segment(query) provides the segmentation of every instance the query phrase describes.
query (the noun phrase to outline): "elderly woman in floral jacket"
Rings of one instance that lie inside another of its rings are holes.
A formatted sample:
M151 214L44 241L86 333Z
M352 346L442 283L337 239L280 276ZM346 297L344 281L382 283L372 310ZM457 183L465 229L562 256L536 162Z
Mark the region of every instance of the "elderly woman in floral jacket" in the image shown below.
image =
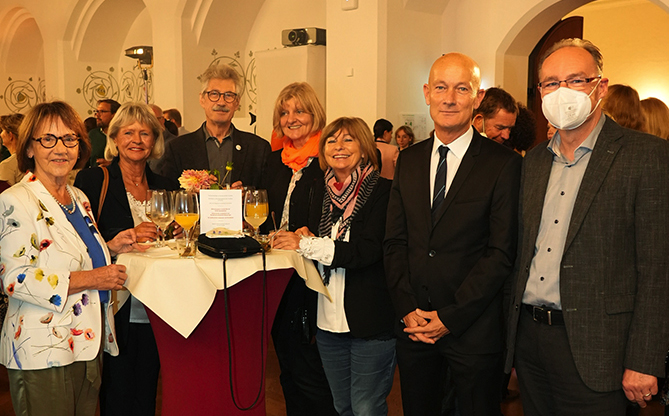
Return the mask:
M19 169L29 172L20 182L0 195L0 276L9 300L8 311L0 336L0 363L7 367L14 410L17 415L91 415L95 413L100 382L101 352L103 348L114 354L118 353L110 310L109 290L121 288L127 276L123 265L110 265L110 253L126 252L137 246L135 232L131 229L118 234L114 240L104 243L94 223L88 200L82 191L67 185L68 174L75 167L81 167L89 157L90 145L81 120L72 107L63 102L40 103L31 109L21 126L17 151Z

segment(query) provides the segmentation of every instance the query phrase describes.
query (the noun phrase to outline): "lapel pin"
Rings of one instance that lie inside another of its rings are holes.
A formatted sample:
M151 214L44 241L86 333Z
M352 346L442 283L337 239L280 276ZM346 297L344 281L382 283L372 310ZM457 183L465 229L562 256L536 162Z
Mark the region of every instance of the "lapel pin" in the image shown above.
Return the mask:
M240 151L241 149L241 145L237 144L239 145L236 145L236 150Z

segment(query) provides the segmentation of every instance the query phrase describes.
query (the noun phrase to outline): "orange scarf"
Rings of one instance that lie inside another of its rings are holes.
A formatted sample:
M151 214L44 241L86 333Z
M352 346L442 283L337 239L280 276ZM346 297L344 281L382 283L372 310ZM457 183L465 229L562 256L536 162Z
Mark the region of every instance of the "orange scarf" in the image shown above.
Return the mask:
M282 157L282 162L296 172L307 165L309 158L317 157L319 152L319 142L321 134L321 131L314 133L302 147L298 149L293 146L292 140L284 138Z

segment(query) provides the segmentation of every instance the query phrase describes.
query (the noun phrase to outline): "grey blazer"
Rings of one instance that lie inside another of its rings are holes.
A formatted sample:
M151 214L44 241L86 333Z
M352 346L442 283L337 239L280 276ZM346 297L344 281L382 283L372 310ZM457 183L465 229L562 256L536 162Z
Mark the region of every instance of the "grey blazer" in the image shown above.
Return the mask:
M566 328L573 357L579 373L586 385L596 391L611 391L620 389L624 368L660 377L664 375L664 360L669 342L669 189L669 143L656 137L623 128L607 117L596 143L578 193L568 231L560 272L560 292ZM506 371L511 371L522 297L528 277L541 217L545 193L551 169L552 157L545 141L525 156L521 179L519 252L513 276L507 345Z

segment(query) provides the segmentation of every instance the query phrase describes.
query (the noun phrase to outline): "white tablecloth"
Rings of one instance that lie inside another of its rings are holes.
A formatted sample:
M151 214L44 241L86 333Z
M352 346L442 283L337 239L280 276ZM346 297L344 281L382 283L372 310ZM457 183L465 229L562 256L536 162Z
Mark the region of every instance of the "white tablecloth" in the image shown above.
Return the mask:
M198 252L195 259L180 259L175 251L165 246L164 248L153 248L144 253L135 252L118 255L117 264L126 265L128 277L125 285L134 296L183 336L187 338L197 326L212 305L217 290L224 290L223 267L223 260L209 257ZM316 268L311 260L307 260L293 251L275 249L266 255L267 270L294 269L305 280L308 287L330 297ZM262 255L256 254L248 257L226 260L228 288L262 269Z

